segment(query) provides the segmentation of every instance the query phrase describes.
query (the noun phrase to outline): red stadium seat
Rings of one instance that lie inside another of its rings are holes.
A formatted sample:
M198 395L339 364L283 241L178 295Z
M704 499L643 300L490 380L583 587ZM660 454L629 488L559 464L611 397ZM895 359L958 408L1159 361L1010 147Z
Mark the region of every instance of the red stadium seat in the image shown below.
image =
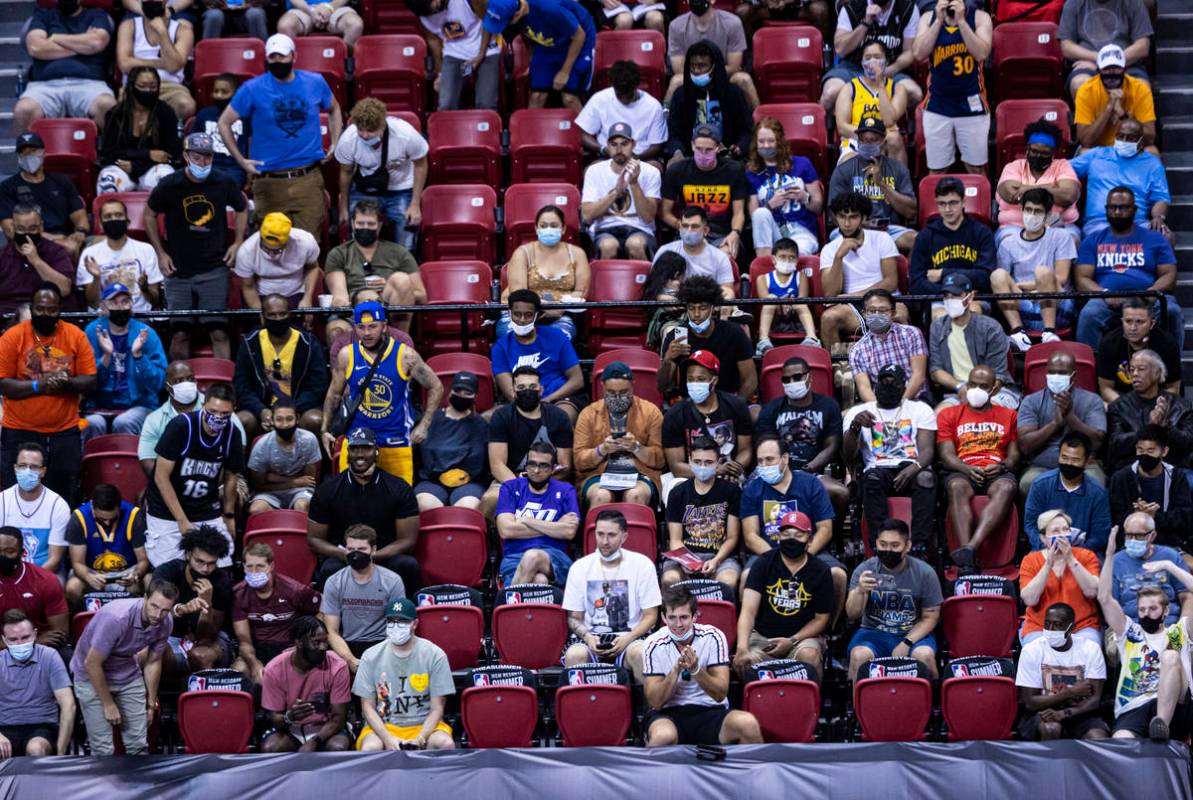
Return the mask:
M631 368L633 376L632 383L635 396L655 405L662 405L662 396L657 387L656 377L661 365L659 354L640 348L623 348L602 352L594 361L592 372L592 382L591 395L594 401L603 398L603 383L600 379L601 372L610 362L621 361Z
M83 447L83 455L120 454L136 454L138 449L139 436L135 434L120 434L115 433L101 435L86 441Z
M275 570L279 573L305 584L310 582L316 568L316 558L307 542L305 520L302 529L262 529L244 532L244 547L256 542L268 544L273 553Z
M641 348L645 343L647 323L654 309L628 308L589 309L589 351L598 354L608 349L627 348ZM606 302L640 302L651 267L650 261L620 260L598 260L590 263L591 278L589 297Z
M426 44L421 35L398 34L375 34L362 36L353 47L354 65L355 98L374 97L391 109L409 110L421 116L426 110L425 86L426 64Z
M384 0L362 0L360 11L365 30L381 34L404 34L421 36L425 30L417 18L405 5ZM357 99L362 99L358 94Z
M997 25L994 30L992 42L993 74L999 100L1027 98L1060 98L1062 93L1063 62L1057 26L1051 22L1033 21L1016 21Z
M562 652L568 637L567 613L561 606L541 603L519 603L508 605L500 605L494 608L491 623L493 642L498 652L501 663L515 665L535 670L559 666Z
M135 504L147 485L148 479L134 448L134 452L84 454L81 461L81 483L85 494L89 495L98 483L109 483L116 486L124 500Z
M942 608L942 621L944 636L948 643L949 655L953 658L978 655L997 657L1009 657L1018 631L1018 609L1014 598L1002 595L962 595L945 598Z
M1071 353L1077 365L1076 384L1080 387L1092 392L1097 392L1097 376L1094 350L1089 346L1080 342L1062 341L1061 342L1039 343L1033 344L1024 356L1023 377L1026 393L1033 393L1043 388L1046 384L1047 361L1055 352L1062 351Z
M475 403L475 412L482 413L493 407L495 390L490 360L485 356L473 353L443 353L427 359L426 363L439 378L444 388L443 407L448 405L451 384L456 374L461 371L470 371L478 377L478 386Z
M761 27L753 34L753 54L754 78L763 103L817 102L820 92L820 81L823 64L823 40L820 32L812 26Z
M765 741L769 743L808 743L813 741L821 706L820 692L817 683L809 680L774 679L753 681L744 686L742 709L754 715L758 721Z
M1017 690L1013 678L1002 676L948 677L941 685L941 708L943 717L948 729L948 741L985 740L1009 740L1018 709Z
M70 639L72 646L77 644L83 633L94 617L97 611L82 611L74 614L71 619L70 630Z
M792 153L808 158L823 182L827 181L831 173L828 161L828 149L825 110L818 102L785 102L781 103L765 103L754 109L753 118L755 123L767 117L773 117L781 123L785 138L788 142Z
M1056 125L1062 132L1063 144L1057 148L1057 157L1066 156L1071 148L1072 133L1070 129L1068 105L1061 99L1017 99L1000 102L995 109L996 153L996 175L1000 175L1006 164L1024 156L1026 149L1024 130L1027 125L1041 119Z
M119 200L125 205L129 221L128 236L141 241L148 241L144 223L144 214L150 192L115 192L96 196L91 204L93 221L93 234L102 235L102 223L100 217L100 211L104 203L114 200ZM159 220L159 234L164 230L164 214Z
M426 261L419 267L428 298L427 305L462 304L483 304L490 300L492 272L487 263L480 261ZM488 347L488 330L483 326L484 312L467 312L466 328L461 329L461 313L454 311L445 311L441 313L424 313L417 315L417 340L420 353L427 358L443 353L460 351L462 337L467 336L470 348L486 352Z
M658 525L654 510L646 506L630 503L612 503L589 509L585 519L583 547L583 554L587 555L596 551L595 529L597 516L601 512L609 510L619 511L626 516L628 532L624 547L629 550L645 555L652 561L657 560L658 548Z
M433 184L483 184L496 188L501 186L501 157L502 121L497 112L492 110L454 110L432 112L429 117L427 127L429 146L429 182Z
M964 186L964 204L966 213L987 225L992 225L992 189L989 181L984 175L966 174L932 174L924 177L919 183L918 190L919 206L918 211L919 217L924 223L938 216L934 194L937 184L946 177L958 178Z
M833 392L832 365L830 354L821 347L805 345L786 345L770 349L763 357L760 377L761 395L764 403L772 399L783 396L781 380L782 366L787 359L796 356L804 358L808 363L812 378L812 388L815 393L831 396Z
M555 205L563 211L565 216L564 240L574 244L579 243L581 194L575 185L562 183L526 183L512 185L506 190L504 198L505 230L505 251L507 260L517 247L536 238L535 229L535 218L540 209L548 205Z
M235 364L232 360L212 357L189 358L188 363L194 373L196 382L201 392L205 392L212 383L217 381L232 382L235 368Z
M887 496L888 518L899 519L911 526L912 512L911 497ZM871 540L872 536L867 519L864 512L861 516L861 530L865 556L867 558L873 557L874 549Z
M484 617L480 608L468 605L438 604L418 607L418 636L429 640L444 650L452 670L470 669L477 664L484 634Z
M608 86L608 73L614 63L621 60L632 61L640 67L642 81L639 88L659 99L663 98L667 80L666 52L667 46L663 35L657 31L639 29L635 30L614 30L600 31L597 35L594 58L594 91Z
M308 517L306 512L287 509L275 509L252 514L248 517L244 531L246 535L250 533L266 531L270 532L279 531L294 531L301 532L305 535L307 528Z
M737 619L736 605L732 602L725 600L704 599L700 598L698 602L698 621L718 628L725 636L729 652L734 651L737 633L736 629Z
M405 110L387 110L387 114L404 120L420 133L424 133L424 127L422 119L418 115L411 111ZM346 121L345 125L349 124Z
M576 685L563 685L558 688L555 701L556 719L565 747L623 746L633 718L631 692L627 686L608 684L580 684Z
M1008 577L999 568L1012 564L1015 556L1020 529L1017 507L1012 504L1001 529L987 536L977 551L976 558L984 574L998 574ZM990 499L984 495L975 495L970 501L975 526ZM951 515L946 515L946 534L949 552L956 550L960 545L955 536ZM1017 576L1018 571L1015 567L1013 573Z
M486 520L478 510L456 507L442 507L421 512L419 516L419 534L415 550L415 556L421 568L423 582L428 585L450 583L473 587L479 587L488 556Z
M531 747L539 716L536 690L527 686L473 686L464 690L460 703L462 722L471 748L498 748Z
M31 131L41 137L45 145L44 170L68 176L86 203L95 196L97 172L97 127L92 120L83 118L43 118L32 122Z
M489 265L496 262L496 223L497 195L492 187L484 185L441 185L427 187L422 196L422 261L479 259Z
M317 73L324 77L341 107L345 107L347 103L347 77L346 66L348 55L347 46L341 38L331 35L319 35L315 36L301 36L294 39L296 50L295 68Z
M922 740L931 715L932 705L932 687L927 679L916 677L880 677L859 679L854 685L854 708L865 741L909 742Z
M220 74L231 73L244 80L265 73L264 43L257 39L245 37L206 39L196 42L194 49L193 85L199 108L211 104L211 86Z
M178 701L178 724L188 754L234 754L246 752L254 724L254 705L253 696L247 692L230 690L208 690L182 693Z
M514 109L523 109L527 107L530 93L529 70L530 50L522 36L515 36L512 44L513 60L514 103Z
M569 109L519 109L510 116L510 184L534 182L559 182L577 186L581 185L581 130L574 122L575 114Z

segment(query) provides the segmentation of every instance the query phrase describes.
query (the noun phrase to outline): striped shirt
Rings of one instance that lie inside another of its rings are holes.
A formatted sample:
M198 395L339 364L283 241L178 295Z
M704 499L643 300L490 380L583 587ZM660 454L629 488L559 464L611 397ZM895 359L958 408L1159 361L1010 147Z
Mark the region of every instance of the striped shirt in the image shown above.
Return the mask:
M898 323L893 323L889 332L882 337L868 332L852 348L849 353L850 367L855 375L862 373L866 374L873 385L877 380L880 369L889 364L897 364L902 366L909 380L912 374L911 357L916 356L927 356L928 352L922 332L915 327ZM928 381L924 381L924 389L927 389Z
M730 661L726 638L719 629L711 625L694 623L694 636L689 643L696 651L698 659L698 668L703 669L728 665ZM667 675L678 661L681 646L672 641L670 630L665 626L645 640L644 674L662 677ZM716 701L708 695L695 679L681 675L672 694L663 705L664 708L693 705L729 707L727 699Z

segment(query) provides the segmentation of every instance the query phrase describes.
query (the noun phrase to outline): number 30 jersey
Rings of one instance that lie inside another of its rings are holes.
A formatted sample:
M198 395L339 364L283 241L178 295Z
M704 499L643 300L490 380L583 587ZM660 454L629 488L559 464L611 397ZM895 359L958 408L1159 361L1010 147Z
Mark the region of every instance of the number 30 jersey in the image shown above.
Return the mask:
M946 22L940 30L930 56L926 111L949 117L975 116L989 113L985 90L982 64L975 60L964 40L959 26L949 27ZM976 10L968 7L965 13L966 21L972 30L976 24Z
M200 419L202 411L196 410L176 417L168 423L156 447L156 456L175 462L169 479L186 516L193 523L219 518L221 514L220 488L222 470L241 473L244 465L244 452L239 433L230 421L219 436L211 437L203 430ZM150 478L147 494L147 510L150 515L162 519L174 519L163 499L155 481Z

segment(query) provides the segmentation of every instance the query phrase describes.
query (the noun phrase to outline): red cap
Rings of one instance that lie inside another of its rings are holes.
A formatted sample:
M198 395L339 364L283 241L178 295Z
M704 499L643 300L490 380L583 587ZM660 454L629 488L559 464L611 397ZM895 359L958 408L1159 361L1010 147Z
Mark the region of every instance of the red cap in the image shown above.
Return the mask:
M712 351L704 350L697 350L690 355L687 361L690 363L694 362L706 368L715 374L719 374L720 364L718 357Z
M796 511L785 513L781 518L779 524L779 529L789 528L795 528L799 530L810 532L812 529L812 524L809 517L803 512Z

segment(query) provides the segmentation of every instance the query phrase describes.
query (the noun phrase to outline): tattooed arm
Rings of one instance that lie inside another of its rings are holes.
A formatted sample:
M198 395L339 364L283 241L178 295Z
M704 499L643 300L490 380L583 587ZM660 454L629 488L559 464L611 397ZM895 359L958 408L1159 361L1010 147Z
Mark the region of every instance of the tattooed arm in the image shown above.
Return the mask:
M421 444L426 438L430 424L435 412L440 407L443 397L443 388L439 379L412 347L404 347L402 351L403 355L403 371L411 376L426 392L423 415L411 433L411 444Z
M342 398L346 390L346 372L352 346L344 346L339 352L332 370L332 375L330 385L324 401L321 432L321 440L324 448L330 457L334 459L336 455L332 450L336 437L330 433L329 429L331 422L335 417Z

